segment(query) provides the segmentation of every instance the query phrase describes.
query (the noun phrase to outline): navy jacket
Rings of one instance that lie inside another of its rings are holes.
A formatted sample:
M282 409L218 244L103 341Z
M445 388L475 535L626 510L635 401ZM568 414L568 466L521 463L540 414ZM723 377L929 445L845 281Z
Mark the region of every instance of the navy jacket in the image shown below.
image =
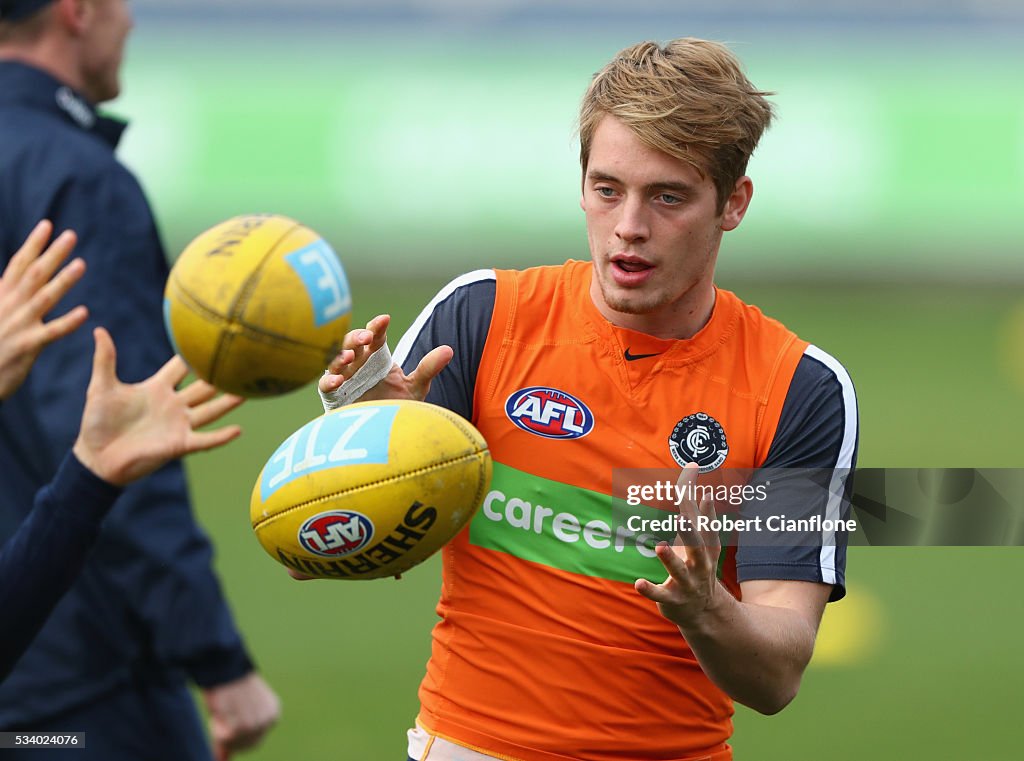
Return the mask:
M76 254L87 260L87 274L54 311L56 315L81 302L91 310L87 325L43 351L23 387L0 408L0 541L7 540L27 513L38 490L50 481L77 434L93 354L92 325L108 327L118 347L118 373L123 381L136 382L156 371L172 354L162 323L162 296L168 268L152 214L137 180L113 155L124 124L98 115L81 96L40 70L18 63L0 60L0 268L8 260L40 218L52 219L57 233L70 227L80 235ZM211 545L193 520L181 463L174 463L126 489L109 514L95 548L79 578L0 689L0 729L35 720L87 703L135 679L174 680L183 672L201 686L217 685L246 674L252 667L211 567Z

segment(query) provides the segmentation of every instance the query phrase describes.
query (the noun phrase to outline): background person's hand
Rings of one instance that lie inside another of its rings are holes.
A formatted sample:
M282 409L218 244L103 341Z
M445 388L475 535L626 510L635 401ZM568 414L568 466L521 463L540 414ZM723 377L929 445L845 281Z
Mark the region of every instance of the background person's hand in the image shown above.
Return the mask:
M320 392L326 394L336 391L362 367L373 353L385 345L390 315L378 315L368 322L365 329L350 330L343 341L342 349L331 362L318 383ZM453 350L444 344L433 349L424 356L411 374L405 375L400 366L394 363L386 377L360 397L358 401L369 401L387 399L410 399L422 401L426 396L432 381L452 359Z
M235 681L203 690L204 698L210 717L210 732L216 761L227 761L235 751L244 750L255 746L280 717L280 700L259 674L253 672Z
M138 384L123 384L116 376L116 350L109 333L101 327L94 331L95 347L92 375L87 391L80 432L72 450L81 463L107 482L122 486L155 470L170 460L195 452L221 446L237 437L242 430L235 424L210 431L202 432L195 430L219 419L245 401L240 397L227 394L217 397L217 389L199 379L178 391L177 387L187 375L188 367L177 354L153 375Z
M76 237L72 231L65 231L46 247L52 231L52 224L45 220L38 223L19 250L11 257L0 279L0 399L5 399L15 392L27 376L39 352L48 344L72 332L82 325L89 314L84 306L77 306L58 318L46 322L42 319L84 274L86 265L82 259L74 259L54 277L55 271L75 247Z

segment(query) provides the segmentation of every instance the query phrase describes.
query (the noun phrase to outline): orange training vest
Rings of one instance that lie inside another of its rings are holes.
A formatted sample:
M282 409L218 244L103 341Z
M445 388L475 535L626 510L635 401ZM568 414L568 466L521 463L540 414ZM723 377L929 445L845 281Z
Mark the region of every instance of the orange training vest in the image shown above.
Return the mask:
M678 630L631 586L638 575L663 582L665 569L630 536L611 529L610 517L612 468L677 468L669 449L669 436L684 417L702 412L721 425L727 441L726 467L758 467L768 453L792 376L807 344L775 321L720 288L710 322L690 340L663 340L610 325L598 312L589 295L591 264L569 261L561 266L497 272L495 307L475 387L473 422L488 440L495 462L495 478L482 510L443 552L443 583L431 657L420 690L420 723L430 732L497 757L527 761L672 761L731 758L732 701L705 676ZM738 595L732 548L728 548L722 579Z

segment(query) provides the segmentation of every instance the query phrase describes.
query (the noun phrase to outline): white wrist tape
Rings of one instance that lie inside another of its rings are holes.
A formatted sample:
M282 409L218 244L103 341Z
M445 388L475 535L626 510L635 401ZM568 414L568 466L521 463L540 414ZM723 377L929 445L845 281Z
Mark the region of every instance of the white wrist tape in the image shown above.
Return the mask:
M387 376L393 364L392 355L386 343L381 348L370 355L365 362L355 373L336 390L325 393L318 389L325 412L356 402L363 395Z

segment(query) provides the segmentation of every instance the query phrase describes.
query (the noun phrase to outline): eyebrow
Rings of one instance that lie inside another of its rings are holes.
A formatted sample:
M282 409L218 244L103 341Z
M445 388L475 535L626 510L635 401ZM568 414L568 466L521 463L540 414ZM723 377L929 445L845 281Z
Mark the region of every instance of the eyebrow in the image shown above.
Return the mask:
M643 189L648 193L656 191L673 191L682 194L690 194L694 192L694 187L687 183L676 181L665 180L663 181L657 181L649 184ZM591 169L587 174L588 181L603 181L612 182L618 184L625 184L618 178L609 174Z

